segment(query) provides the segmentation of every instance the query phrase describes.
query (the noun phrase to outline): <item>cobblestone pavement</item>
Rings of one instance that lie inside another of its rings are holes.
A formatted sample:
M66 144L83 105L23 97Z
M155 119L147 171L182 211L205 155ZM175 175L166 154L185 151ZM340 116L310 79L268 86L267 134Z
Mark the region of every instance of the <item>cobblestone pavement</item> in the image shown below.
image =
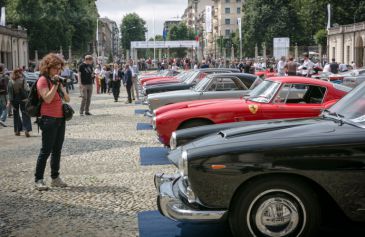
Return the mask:
M72 93L71 104L75 109L76 113L73 119L67 123L66 136L61 162L61 176L69 185L68 189L54 188L45 192L34 191L34 172L36 160L40 147L40 136L35 125L31 138L14 136L12 127L0 128L0 236L138 236L137 212L148 210L156 210L153 176L158 171L174 172L174 166L153 166L141 167L139 163L139 148L145 146L161 146L158 142L152 131L136 131L136 122L150 122L149 118L134 114L135 109L145 109L144 105L128 105L124 104L126 92L123 87L121 95L121 102L115 103L111 95L93 95L92 99L91 112L95 115L81 117L77 114L81 99L78 96L77 90ZM45 176L46 182L50 184L50 171L48 163ZM7 124L12 125L12 120L8 119Z

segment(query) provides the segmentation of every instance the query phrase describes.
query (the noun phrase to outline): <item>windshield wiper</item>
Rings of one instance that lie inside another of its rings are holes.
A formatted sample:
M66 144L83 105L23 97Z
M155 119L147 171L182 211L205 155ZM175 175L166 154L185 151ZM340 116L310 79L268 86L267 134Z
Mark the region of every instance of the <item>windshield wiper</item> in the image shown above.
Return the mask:
M341 127L344 123L351 125L353 125L357 126L354 123L350 122L345 119L345 116L342 115L337 113L338 112L331 112L330 110L326 109L322 112L324 112L331 116L332 117L329 117L324 114L323 115L324 118L332 118L339 122Z

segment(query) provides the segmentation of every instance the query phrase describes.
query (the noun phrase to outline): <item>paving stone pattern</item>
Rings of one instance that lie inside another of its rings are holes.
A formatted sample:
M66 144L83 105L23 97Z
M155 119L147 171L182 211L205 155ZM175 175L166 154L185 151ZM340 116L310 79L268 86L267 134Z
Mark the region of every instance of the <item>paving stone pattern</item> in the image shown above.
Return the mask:
M93 95L92 99L91 112L95 115L80 117L78 113L80 102L77 89L72 93L71 104L75 108L76 113L73 119L67 123L66 136L61 161L61 177L70 185L66 189L52 188L48 191L42 192L34 190L34 171L37 157L40 148L41 136L37 132L37 127L33 126L32 138L26 138L23 133L20 137L14 136L12 127L0 128L0 236L138 236L137 214L142 211L149 210L156 210L156 193L153 182L153 175L157 172L163 172L170 173L176 171L172 165L158 166L140 166L139 155L139 147L153 147L160 146L153 131L137 131L135 125L139 122L150 123L150 118L140 115L135 115L135 109L146 109L143 105L125 105L126 91L122 89L120 102L115 103L111 95ZM48 162L45 175L46 182L50 184L50 171ZM11 125L13 120L9 119L6 124Z

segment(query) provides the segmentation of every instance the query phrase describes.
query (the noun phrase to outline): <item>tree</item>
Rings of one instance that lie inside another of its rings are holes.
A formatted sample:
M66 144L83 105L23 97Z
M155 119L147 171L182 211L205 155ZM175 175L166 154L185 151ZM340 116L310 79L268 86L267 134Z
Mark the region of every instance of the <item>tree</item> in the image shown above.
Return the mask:
M179 23L181 24L176 24L171 26L167 34L167 39L170 40L174 41L175 40L194 40L194 33L192 29L187 27L184 23ZM176 56L177 57L182 58L186 56L186 49L180 48L179 49L175 49L171 50L172 55Z
M316 44L318 44L324 46L327 44L327 31L324 29L322 29L318 31L317 32L315 35L315 40Z
M122 47L125 49L130 49L130 45L131 41L145 41L145 34L147 31L146 25L145 27L146 22L135 13L130 13L123 17L123 19L120 27L122 36L122 41L121 39Z
M80 53L84 53L89 47L90 43L94 38L96 25L96 20L98 16L95 1L87 0L70 1L66 0L9 0L6 1L7 11L7 20L8 24L15 26L19 25L27 29L30 52L37 50L41 56L52 51L57 51L61 47L66 48L71 45L72 47L80 50Z
M244 52L246 56L253 56L255 44L260 45L264 42L270 47L272 44L272 39L275 37L290 37L292 42L300 42L300 36L302 32L301 26L296 23L299 22L297 12L290 0L278 0L274 1L268 0L246 0L243 6L244 15L243 20L243 34Z

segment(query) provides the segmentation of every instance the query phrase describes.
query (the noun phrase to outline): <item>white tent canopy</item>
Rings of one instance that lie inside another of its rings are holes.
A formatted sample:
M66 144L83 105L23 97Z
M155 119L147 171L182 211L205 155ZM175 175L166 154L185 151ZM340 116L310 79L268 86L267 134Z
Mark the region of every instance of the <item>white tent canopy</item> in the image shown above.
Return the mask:
M156 48L158 49L163 48L167 49L168 48L195 48L199 46L199 43L196 41L150 41L132 41L131 44L131 50L134 49L141 49Z

